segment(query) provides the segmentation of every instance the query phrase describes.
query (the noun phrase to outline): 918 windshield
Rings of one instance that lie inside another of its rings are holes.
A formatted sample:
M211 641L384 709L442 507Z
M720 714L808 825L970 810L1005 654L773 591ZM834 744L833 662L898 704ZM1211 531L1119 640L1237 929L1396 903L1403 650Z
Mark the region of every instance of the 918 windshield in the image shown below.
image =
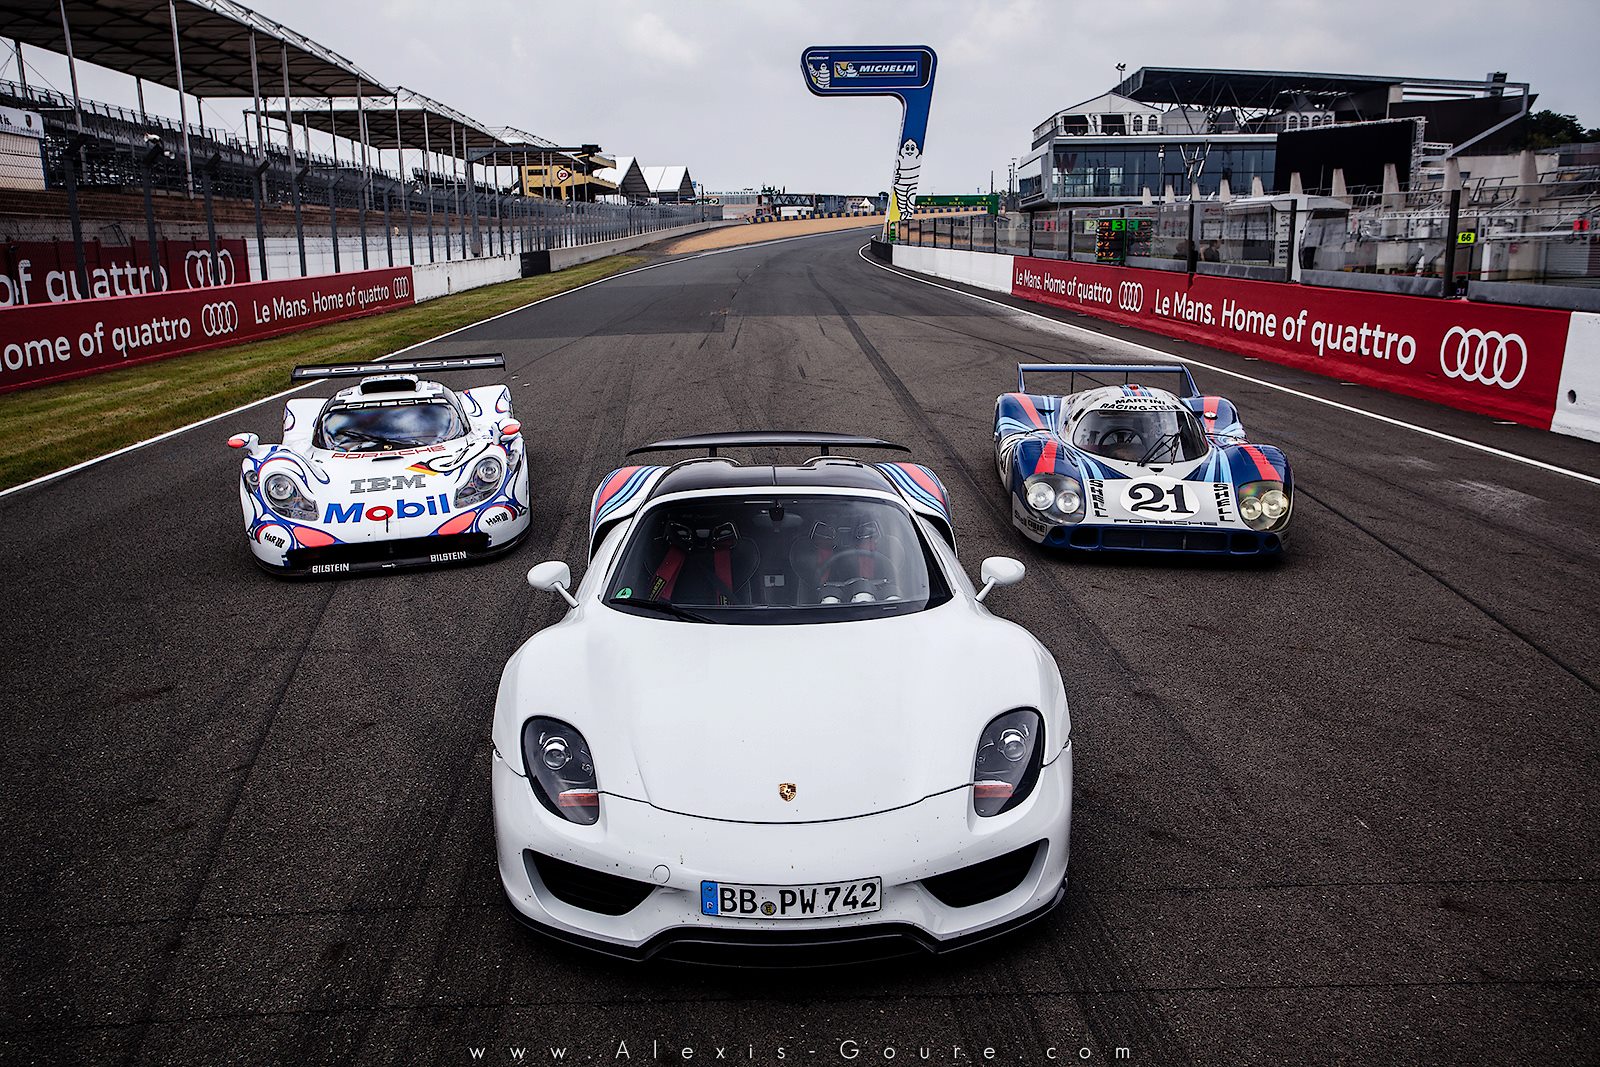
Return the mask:
M462 436L464 430L459 415L449 403L435 400L397 404L347 406L333 409L324 414L319 427L322 446L341 451L369 451L437 444Z
M638 519L606 591L607 603L622 610L698 622L779 623L845 621L918 612L950 599L950 590L908 512L886 501L860 497L822 495L767 497L722 496L655 506Z

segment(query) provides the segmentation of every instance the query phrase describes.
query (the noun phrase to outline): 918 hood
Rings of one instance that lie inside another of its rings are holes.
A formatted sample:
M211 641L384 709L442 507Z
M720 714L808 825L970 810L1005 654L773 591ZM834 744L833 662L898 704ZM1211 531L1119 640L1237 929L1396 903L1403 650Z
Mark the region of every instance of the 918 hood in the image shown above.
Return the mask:
M1046 718L1046 760L1065 742L1064 701L1054 663L1026 631L957 599L923 613L853 622L788 625L697 624L635 616L591 601L525 644L505 668L494 737L501 755L522 773L521 724L533 714L558 718L578 728L589 742L602 792L648 802L660 809L709 819L785 823L849 818L901 807L970 782L979 734L994 716L1016 707L1037 707ZM779 793L785 782L795 788L790 801Z

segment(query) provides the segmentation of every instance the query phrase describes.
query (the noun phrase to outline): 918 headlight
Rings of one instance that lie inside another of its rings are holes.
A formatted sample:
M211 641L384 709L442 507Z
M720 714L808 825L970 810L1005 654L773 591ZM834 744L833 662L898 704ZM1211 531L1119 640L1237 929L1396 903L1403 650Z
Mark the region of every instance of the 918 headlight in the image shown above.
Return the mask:
M502 482L505 468L503 463L497 456L485 456L475 463L468 477L456 491L453 498L454 506L458 508L467 507L492 497L498 490Z
M583 735L570 725L551 718L533 717L525 723L522 734L523 759L530 784L537 798L547 810L571 822L587 825L597 822L600 802L593 759Z
M1037 782L1044 754L1042 717L1033 709L1017 709L998 716L987 725L980 736L973 771L973 802L975 813L981 817L991 817L1013 808L1027 797Z
M261 484L272 511L282 516L295 519L312 520L316 518L316 501L302 492L295 480L282 472L270 474Z
M1240 487L1238 494L1238 507L1241 518L1254 530L1265 532L1279 529L1287 524L1292 508L1292 500L1281 481L1264 480L1245 484Z
M1077 522L1084 517L1084 502L1081 487L1076 479L1056 473L1031 475L1024 483L1024 495L1029 508L1045 520L1058 524Z

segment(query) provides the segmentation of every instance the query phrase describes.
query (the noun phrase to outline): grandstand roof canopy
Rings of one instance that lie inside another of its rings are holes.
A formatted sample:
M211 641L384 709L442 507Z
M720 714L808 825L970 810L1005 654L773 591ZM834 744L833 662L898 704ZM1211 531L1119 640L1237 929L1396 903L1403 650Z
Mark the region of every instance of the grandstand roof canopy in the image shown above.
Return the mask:
M1389 76L1185 68L1145 67L1135 71L1110 91L1135 100L1150 103L1269 109L1277 105L1284 94L1343 97L1405 83L1408 79Z
M614 159L597 151L599 146L589 146L595 150L585 156L581 146L564 146L515 127L499 126L491 128L500 142L473 154L473 160L487 165L521 165L531 157L554 161L555 157L567 159L581 168L586 162L591 170L614 165Z
M231 0L176 0L185 92L200 97L252 97L250 38L255 37L262 94L282 95L281 49L286 49L292 94L344 97L362 92L388 93L377 80L343 56ZM177 89L168 0L62 0L70 32L74 58ZM0 22L5 36L64 55L68 50L62 23L62 6L37 0L0 0Z
M467 150L506 147L499 129L488 127L454 109L413 90L399 87L363 95L360 108L367 116L367 144L382 150L393 150L398 144L408 149L423 147L425 139L433 151L448 155L451 148L451 127L455 129L456 155L464 155ZM354 140L359 139L355 98L299 98L290 101L291 120L319 131ZM263 113L274 120L282 118L283 107L263 104ZM398 140L395 119L397 109L399 120Z

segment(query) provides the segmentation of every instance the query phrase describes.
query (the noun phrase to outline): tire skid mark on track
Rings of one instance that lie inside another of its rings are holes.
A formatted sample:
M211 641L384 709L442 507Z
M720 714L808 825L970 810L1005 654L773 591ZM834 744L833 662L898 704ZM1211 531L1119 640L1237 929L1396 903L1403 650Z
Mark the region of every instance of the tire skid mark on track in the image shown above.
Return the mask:
M248 758L236 777L214 831L204 850L204 858L195 871L183 908L182 917L174 920L175 935L146 992L144 1017L136 1026L130 1059L141 1060L159 1002L169 985L179 956L178 949L193 922L239 805L270 734L287 699L293 682L310 650L327 610L341 585L328 583L299 642L290 658L276 687L270 705L249 745Z
M782 1003L827 1006L852 1003L887 1004L947 1001L966 1006L999 1003L1006 1008L1018 1001L1065 1000L1080 1006L1092 1000L1144 997L1160 994L1335 991L1402 991L1468 989L1600 989L1600 980L1589 978L1548 979L1487 977L1475 979L1430 979L1288 983L1255 982L1224 984L1191 983L1121 987L1096 986L1070 990L1029 988L1018 990L918 993L851 994L844 997L810 996L801 1001L786 997ZM380 1017L418 1015L424 1018L415 1024L433 1030L439 1019L464 1015L502 1019L505 1015L554 1008L584 1009L598 1006L593 998L545 998L535 1004L525 1000L389 1004L327 1009L290 1008L232 1012L203 1012L178 1018L144 1018L140 1020L39 1027L17 1032L32 1035L90 1032L112 1032L146 1026L173 1027L198 1022L207 1023L283 1019L304 1014L331 1021L363 1011ZM651 1005L681 1008L769 1006L774 1001L754 1001L747 996L674 997L652 997ZM1132 1046L1135 1062L1167 1067L1174 1063L1211 1063L1232 1061L1203 1061L1187 1056L1177 1060L1149 1058L1145 1048ZM415 1047L408 1047L393 1061L405 1065L431 1062L417 1058ZM448 1045L451 1056L460 1056L461 1044ZM1589 1062L1577 1059L1553 1062Z
M552 477L549 499L562 498L559 522L548 535L548 557L573 561L574 585L582 581L587 561L588 504L592 488L618 458L601 452L617 439L607 413L617 412L624 434L638 361L629 359L625 374L597 362L585 364L585 379L609 382L609 388L583 389L579 395L604 398L593 417L578 462L558 462L552 465L564 473L565 483L557 488ZM468 928L482 909L469 895L475 886L463 883L455 886L424 971L417 977L423 990L418 1004L432 1004L451 951L470 941ZM507 647L496 651L492 662L504 663L529 635L561 620L566 610L558 599L535 593L524 585L525 605L520 627L509 631ZM413 1029L406 1044L411 1051L431 1050L437 1062L458 1049L454 1042L446 1044L441 1033ZM489 826L489 796L486 784L470 793L474 822ZM491 748L478 733L463 763L465 771L482 766ZM521 928L506 913L506 903L497 900L500 923L520 943L526 943ZM389 973L385 974L368 1003L378 1005L388 998ZM496 671L490 679L493 688L477 706L492 710L500 675ZM455 804L439 821L442 834L454 824L461 810ZM365 1026L359 1048L368 1053L372 1026ZM470 864L462 867L463 876L469 876L479 868ZM398 956L398 942L388 952L391 962ZM496 874L490 893L501 893Z
M973 496L1002 529L1010 530L1010 517L995 502L957 450L922 409L907 387L866 335L844 304L820 283L809 267L806 276L832 307L905 416L934 447L945 470L956 470ZM1080 984L1091 975L1113 975L1118 986L1135 984L1108 922L1093 904L1080 900L1069 890L1061 914L1071 917L1076 937L1073 951L1061 961L1062 973L1071 983ZM1158 1006L1147 998L1129 997L1127 1003L1114 1011L1090 1013L1084 1003L1085 1017L1098 1023L1098 1031L1111 1045L1131 1040L1141 1053L1160 1063L1190 1062L1190 1055L1162 1017ZM1050 568L1036 568L1064 604L1070 604L1083 630L1095 639L1088 647L1103 651L1113 672L1121 675L1131 690L1144 691L1148 700L1162 703L1142 685L1139 674L1070 593L1055 580ZM1209 763L1205 753L1177 716L1168 715L1173 726L1201 759ZM1226 790L1226 777L1212 764L1213 777Z
M1561 562L1576 567L1591 567L1595 561L1592 557L1580 557L1573 553L1573 542L1544 535L1542 527L1519 527L1480 509L1468 508L1460 503L1459 495L1432 490L1430 481L1401 482L1385 476L1382 469L1360 466L1336 452L1331 452L1289 431L1274 430L1272 443L1282 443L1287 453L1297 457L1302 454L1314 457L1320 462L1340 467L1353 474L1368 478L1396 491L1397 499L1403 495L1420 496L1425 492L1430 509L1447 510L1463 518L1467 525L1487 527L1518 541L1534 544ZM1297 491L1301 479L1296 475Z
M1413 555L1347 512L1323 498L1297 485L1296 494L1305 496L1414 567L1429 578L1526 645L1532 651L1593 692L1600 694L1600 684L1512 623L1501 614Z

